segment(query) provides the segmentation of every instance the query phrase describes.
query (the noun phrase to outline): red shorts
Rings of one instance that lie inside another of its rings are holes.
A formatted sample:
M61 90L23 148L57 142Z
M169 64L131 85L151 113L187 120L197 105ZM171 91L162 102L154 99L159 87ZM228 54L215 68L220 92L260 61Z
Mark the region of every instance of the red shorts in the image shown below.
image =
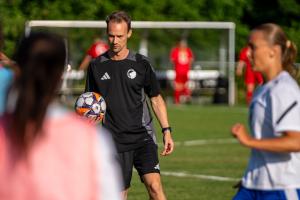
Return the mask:
M188 80L188 75L186 74L176 74L175 82L180 83L186 83Z
M180 83L186 83L188 80L188 75L189 69L183 69L181 68L180 70L176 70L175 72L176 74L175 78L175 82Z

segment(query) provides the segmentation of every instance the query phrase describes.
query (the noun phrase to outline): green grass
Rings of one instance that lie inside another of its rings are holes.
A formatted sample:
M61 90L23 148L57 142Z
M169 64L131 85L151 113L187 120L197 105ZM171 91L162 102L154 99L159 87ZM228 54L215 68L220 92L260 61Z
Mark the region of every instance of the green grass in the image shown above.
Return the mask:
M160 157L161 172L185 172L189 174L196 174L227 177L238 179L242 176L247 163L249 150L240 146L238 143L227 143L223 144L209 144L190 146L178 145L173 154L167 157ZM246 124L247 118L247 107L210 106L204 105L200 106L192 105L187 106L168 106L169 120L173 128L173 137L176 142L181 142L193 140L203 140L226 139L232 138L230 134L230 126L236 122L241 122ZM236 190L231 187L237 182L233 181L219 181L195 178L191 177L178 177L162 175L163 186L168 199L175 200L224 200L231 199ZM148 199L147 193L145 187L141 183L137 173L134 173L131 187L129 193L128 200L141 200ZM161 135L159 126L156 121L158 139L161 141Z

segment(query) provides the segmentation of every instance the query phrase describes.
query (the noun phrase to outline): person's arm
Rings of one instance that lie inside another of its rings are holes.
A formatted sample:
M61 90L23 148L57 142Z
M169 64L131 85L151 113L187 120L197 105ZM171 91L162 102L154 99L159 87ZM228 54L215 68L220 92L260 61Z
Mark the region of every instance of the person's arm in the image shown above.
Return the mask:
M244 125L237 123L232 127L231 131L233 136L236 137L239 142L243 145L250 148L267 151L280 153L287 152L299 152L300 150L300 132L296 131L285 131L281 137L272 138L268 139L256 139L251 136L248 134Z
M2 52L0 52L0 62L5 66L9 68L13 71L15 79L16 78L20 75L20 70L16 63L10 59Z
M114 148L114 144L112 139L105 129L102 128L97 135L97 147L96 152L97 170L96 175L98 186L99 184L98 191L99 199L121 200L121 190L122 186L121 171L119 165L116 159L117 154Z
M158 95L154 97L151 97L151 104L154 112L162 128L164 128L169 127L169 123L168 121L166 105L161 95ZM162 151L161 155L168 155L172 153L174 149L174 144L170 130L166 130L163 134L164 148L163 153Z
M81 63L79 67L79 70L84 70L88 68L89 64L92 59L93 58L89 55L86 55Z
M267 138L257 139L252 137L248 134L246 129L244 125L238 123L233 126L231 131L233 135L239 140L241 144L248 147L266 151L277 152L300 152L300 109L298 101L299 101L299 91L298 87L293 87L293 85L286 83L281 83L274 88L270 94L269 105L271 109L272 116L268 119L266 121L270 120L272 127L274 138ZM268 134L261 133L261 135L266 135ZM252 117L256 117L253 114Z
M237 65L236 70L236 74L237 76L241 76L243 73L243 68L245 67L246 63L242 60L240 60Z
M86 80L85 88L84 92L93 92L100 93L97 87L97 84L93 74L94 74L92 67L93 66L93 62L91 62L88 67L87 71ZM92 124L96 124L102 121L102 117L98 117L96 116L94 117L90 116L88 121Z
M5 54L0 51L0 62L4 64L5 65L9 65L10 64L10 60Z

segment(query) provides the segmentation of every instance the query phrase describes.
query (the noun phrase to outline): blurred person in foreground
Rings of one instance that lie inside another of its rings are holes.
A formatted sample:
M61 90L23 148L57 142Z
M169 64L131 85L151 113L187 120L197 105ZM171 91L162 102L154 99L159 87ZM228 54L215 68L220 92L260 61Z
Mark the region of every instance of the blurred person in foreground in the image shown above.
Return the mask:
M166 199L161 182L158 154L152 117L147 102L147 95L151 102L152 108L162 128L164 147L161 155L165 156L172 153L174 145L168 120L166 105L161 95L157 79L154 71L147 58L139 54L133 52L127 48L127 42L132 33L131 24L131 20L128 14L122 11L116 11L109 15L106 20L107 26L107 31L110 48L107 52L93 60L88 68L86 86L86 91L99 93L103 96L106 102L107 108L103 124L106 128L110 130L116 143L119 159L123 174L124 181L123 196L126 200L132 176L133 165L138 172L141 179L147 188L150 199L157 200L162 200Z
M79 67L79 70L86 70L89 65L91 61L91 60L96 58L107 51L109 48L108 44L100 38L96 38L94 42L88 50L86 54Z
M251 154L247 169L242 180L241 187L233 200L295 200L300 199L300 94L300 90L296 81L293 79L297 77L297 71L294 64L297 53L296 46L286 36L282 29L277 25L269 23L258 26L252 30L249 39L250 57L254 64L253 69L262 73L266 81L265 84L256 89L250 105L249 123L251 132L250 136L245 126L238 123L232 127L232 134L242 145L251 149Z
M241 50L238 63L236 69L236 75L238 76L242 76L243 72L243 68L244 70L244 82L246 86L246 101L247 105L249 105L251 101L256 85L262 85L264 81L263 82L263 77L261 73L253 70L252 67L252 65L249 58L250 48L247 46Z
M14 101L14 107L5 113L0 119L0 199L19 200L36 200L47 199L64 200L103 199L121 200L118 174L111 147L113 145L103 130L99 130L74 114L67 111L54 101L61 81L66 54L63 40L58 36L47 33L33 33L22 40L17 50L15 60L21 72L13 85L9 101Z
M16 65L4 54L2 50L4 42L3 32L1 22L0 20L0 116L3 114L6 106L7 93L15 76L19 75L19 71Z
M172 49L170 53L170 59L174 66L175 73L174 90L174 104L178 104L189 101L191 97L191 92L189 88L188 87L188 74L191 68L191 66L194 60L194 56L192 50L188 47L187 42L185 39L181 39L178 43L176 47L172 48Z

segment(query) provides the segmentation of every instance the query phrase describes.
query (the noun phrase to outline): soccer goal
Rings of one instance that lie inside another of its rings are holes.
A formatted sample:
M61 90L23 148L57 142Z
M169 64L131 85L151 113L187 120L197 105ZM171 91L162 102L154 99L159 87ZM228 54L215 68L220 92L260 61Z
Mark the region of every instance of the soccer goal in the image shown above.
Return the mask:
M169 59L170 50L176 43L182 37L186 38L189 46L194 52L195 60L189 75L190 81L190 86L195 96L203 96L216 90L218 78L223 77L228 80L228 86L226 89L228 93L228 105L235 105L235 82L234 78L235 58L235 24L231 22L210 22L188 21L132 21L133 35L128 44L129 48L142 54L148 56L153 64L161 83L162 88L172 87L172 80L176 77ZM26 22L25 29L25 34L29 35L32 30L41 29L57 32L64 35L66 39L66 45L68 52L68 59L65 64L70 71L65 73L65 79L83 79L85 75L77 71L78 64L85 54L95 35L103 35L100 37L105 37L106 25L105 21L88 21L44 20L34 20Z

